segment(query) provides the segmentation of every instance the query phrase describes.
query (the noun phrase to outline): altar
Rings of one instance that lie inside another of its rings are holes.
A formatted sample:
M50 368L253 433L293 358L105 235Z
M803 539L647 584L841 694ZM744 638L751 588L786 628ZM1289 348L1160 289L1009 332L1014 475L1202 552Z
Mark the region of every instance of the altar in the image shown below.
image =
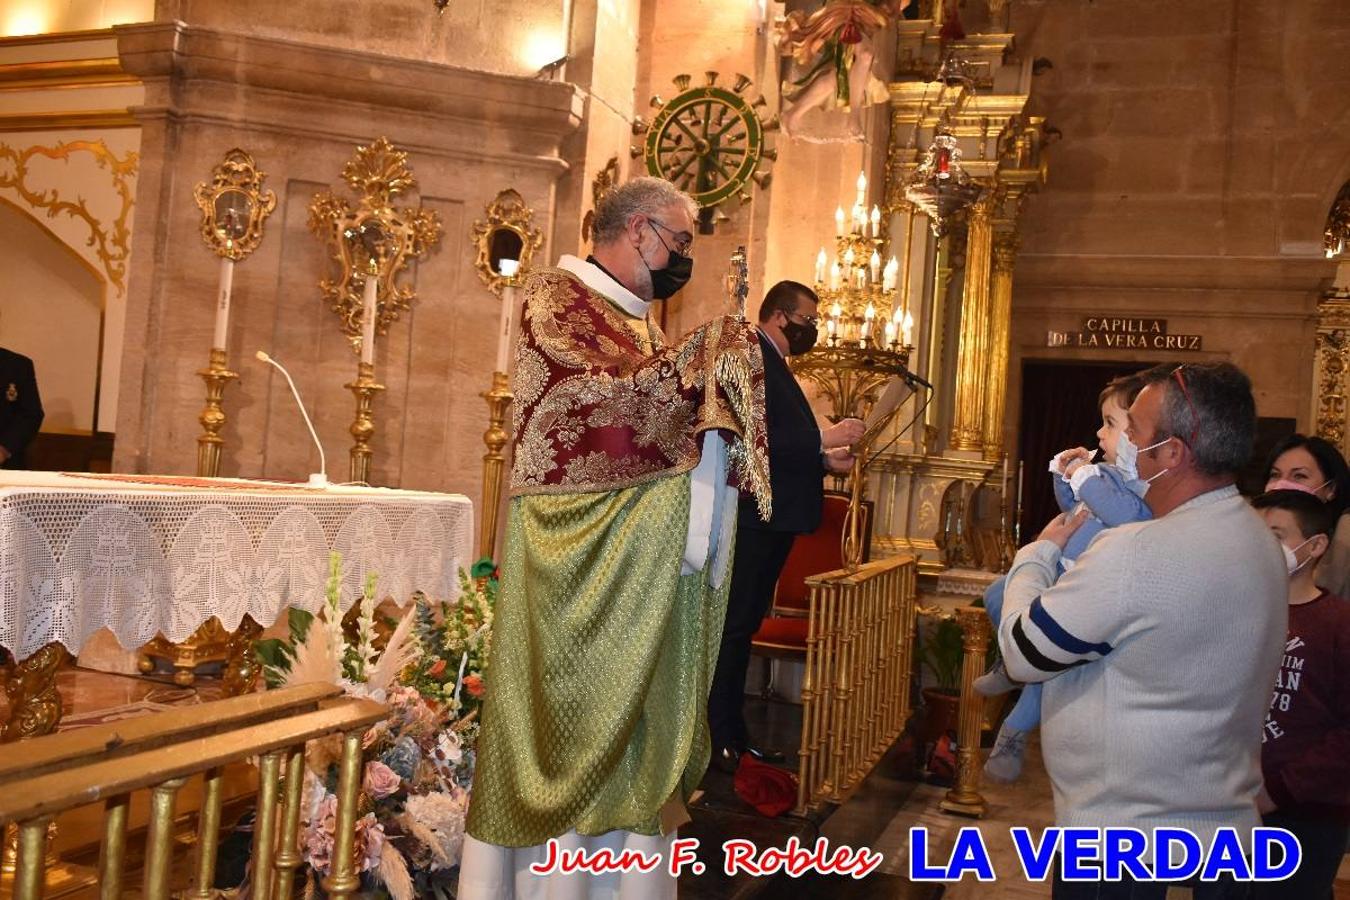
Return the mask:
M18 664L10 685L11 719L5 729L6 740L53 730L61 710L52 679L66 651L77 655L95 635L108 628L122 649L133 651L160 635L170 642L183 641L214 616L231 633L251 621L254 632L278 620L287 608L319 609L331 554L340 556L342 608L358 598L368 575L374 575L377 597L405 604L414 591L445 598L455 590L459 569L472 563L473 508L461 495L353 486L310 487L306 485L233 479L138 475L93 475L8 471L0 474L0 642Z

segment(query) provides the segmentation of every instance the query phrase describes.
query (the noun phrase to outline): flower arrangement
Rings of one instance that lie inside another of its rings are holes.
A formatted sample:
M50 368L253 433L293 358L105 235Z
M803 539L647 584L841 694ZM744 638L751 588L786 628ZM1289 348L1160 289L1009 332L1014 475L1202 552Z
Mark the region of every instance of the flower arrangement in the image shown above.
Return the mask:
M324 607L317 615L292 609L289 640L260 641L256 649L268 688L319 681L338 683L349 694L388 703L391 715L364 735L364 775L359 798L355 856L364 888L398 900L452 897L463 840L485 677L497 587L496 569L490 560L479 560L469 573L460 572L460 597L454 601L433 601L420 592L380 647L373 576L367 578L357 612L354 635L344 631L340 602L340 557L332 554ZM340 739L312 742L306 751L303 853L314 892L330 867L336 822L336 789Z

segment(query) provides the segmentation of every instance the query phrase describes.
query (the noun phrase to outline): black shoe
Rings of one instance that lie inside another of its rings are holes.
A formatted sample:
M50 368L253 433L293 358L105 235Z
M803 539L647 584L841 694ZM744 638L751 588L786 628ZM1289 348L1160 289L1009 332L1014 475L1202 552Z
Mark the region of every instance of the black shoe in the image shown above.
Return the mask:
M771 748L763 748L748 745L742 750L761 762L770 763L781 763L785 761L785 753Z
M734 775L740 764L740 752L731 746L723 746L721 747L714 747L710 764L719 771L729 775Z

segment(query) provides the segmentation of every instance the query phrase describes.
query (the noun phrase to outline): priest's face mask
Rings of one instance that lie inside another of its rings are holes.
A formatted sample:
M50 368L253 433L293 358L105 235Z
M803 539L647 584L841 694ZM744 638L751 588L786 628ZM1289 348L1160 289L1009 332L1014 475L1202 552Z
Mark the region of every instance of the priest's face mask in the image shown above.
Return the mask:
M691 278L693 261L689 254L693 243L693 224L687 210L681 207L667 207L660 216L644 215L642 225L638 232L636 248L642 264L636 271L637 294L644 299L665 300L677 293Z

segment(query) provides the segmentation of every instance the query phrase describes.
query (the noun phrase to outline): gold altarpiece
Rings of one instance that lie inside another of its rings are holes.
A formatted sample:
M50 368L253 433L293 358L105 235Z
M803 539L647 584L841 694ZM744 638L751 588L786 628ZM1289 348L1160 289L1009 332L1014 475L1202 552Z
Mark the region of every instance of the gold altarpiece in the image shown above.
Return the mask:
M900 22L897 75L890 85L890 145L888 149L886 204L891 235L913 235L910 295L916 303L915 350L909 366L935 385L932 403L920 410L912 398L896 418L895 430L915 422L872 467L867 494L878 499L874 555L915 554L922 573L942 577L944 592L978 593L986 580L976 574L962 587L961 570L1000 571L1010 559L1011 540L1002 538L1003 528L976 535L974 504L980 487L985 519L1010 523L1016 486L1016 460L1005 463L1005 430L1013 281L1021 213L1028 195L1045 181L1041 156L1043 119L1025 114L1031 79L1029 68L1006 62L1014 36L1006 34L976 34L942 45L934 20ZM906 185L940 128L956 136L964 169L983 190L957 220L946 222L942 238L934 237L928 217L906 200ZM950 56L962 62L966 80L945 83L934 76Z

